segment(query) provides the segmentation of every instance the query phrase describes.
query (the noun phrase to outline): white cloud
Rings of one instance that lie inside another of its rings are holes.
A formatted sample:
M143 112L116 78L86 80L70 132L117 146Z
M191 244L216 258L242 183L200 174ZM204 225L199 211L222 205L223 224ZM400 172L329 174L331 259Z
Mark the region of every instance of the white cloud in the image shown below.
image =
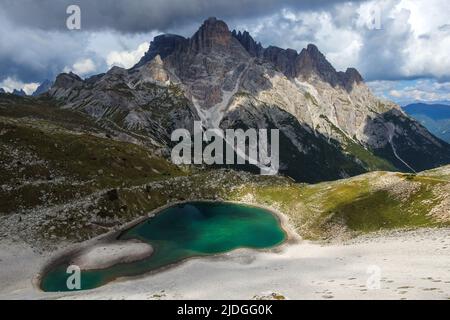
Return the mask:
M416 84L411 86L405 87L405 89L401 91L401 97L405 100L409 100L429 102L446 101L450 101L450 82L446 82L442 83L437 82L428 80L419 80Z
M97 70L97 68L95 64L92 59L88 58L84 59L81 59L76 62L70 67L65 67L63 72L67 72L71 71L76 74L80 76L82 76L90 74Z
M359 17L355 26L355 31L361 36L362 44L357 65L362 73L369 79L400 79L426 77L425 78L433 77L443 80L450 79L450 33L446 28L442 28L448 21L450 9L450 2L446 0L433 0L429 1L415 0L374 0L361 4L357 10ZM368 18L367 13L371 6L377 9L380 14L381 29L371 29L363 25Z
M390 96L394 97L399 98L403 96L403 93L401 91L397 90L390 90L389 93Z
M377 81L369 82L368 84L373 92L378 96L394 101L401 105L405 105L414 102L430 102L428 103L446 102L450 101L450 82L438 82L433 79L422 79L418 80L396 81Z
M442 27L448 24L450 9L450 2L440 0L420 1L415 0L411 1L401 1L399 7L409 11L410 15L408 23L411 30L412 35L405 49L407 56L404 62L404 75L409 76L424 75L450 79L450 57L448 53L450 52L450 31Z
M30 95L35 92L39 85L39 83L27 83L26 85L25 83L22 89L23 89L27 95Z
M397 93L396 97L405 100L431 102L450 100L450 94L448 93L440 94L435 92L425 91L424 91L420 89L408 89L410 90L398 91L394 90L393 92Z
M15 89L21 91L19 90L24 90L27 95L31 95L37 88L39 85L39 83L24 83L16 79L9 77L0 82L0 88L2 88L7 92L11 93Z
M114 51L108 54L106 58L106 61L109 67L116 66L126 68L130 68L136 64L143 56L147 51L149 47L149 42L145 42L140 44L136 50L128 51Z

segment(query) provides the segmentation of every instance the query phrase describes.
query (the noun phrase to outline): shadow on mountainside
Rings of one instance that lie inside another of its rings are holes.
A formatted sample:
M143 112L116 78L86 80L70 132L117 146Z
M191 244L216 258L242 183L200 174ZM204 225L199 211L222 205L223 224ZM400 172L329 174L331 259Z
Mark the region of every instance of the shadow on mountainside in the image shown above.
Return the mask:
M369 137L367 142L372 148L374 154L388 160L400 170L406 172L418 172L445 165L450 163L450 145L431 134L427 129L398 110L392 109L373 118L368 118L363 132Z
M279 129L279 153L280 167L279 174L285 175L299 182L306 182L311 183L334 180L363 173L368 171L361 162L357 161L353 156L345 153L337 141L331 140L324 136L316 132L306 124L301 123L291 114L275 106L259 105L252 105L251 107L241 108L237 108L226 115L221 124L222 128L242 129L246 130L250 128L265 129ZM234 165L234 169L240 167Z

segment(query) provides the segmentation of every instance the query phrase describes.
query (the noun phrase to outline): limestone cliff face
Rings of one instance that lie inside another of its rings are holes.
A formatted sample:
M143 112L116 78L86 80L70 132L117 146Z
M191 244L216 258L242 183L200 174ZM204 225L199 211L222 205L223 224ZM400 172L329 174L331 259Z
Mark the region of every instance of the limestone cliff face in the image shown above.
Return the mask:
M138 64L129 70L115 67L106 73L83 80L72 74L61 74L49 92L50 96L61 100L66 107L77 108L104 122L112 122L121 127L151 137L152 141L162 147L168 146L170 130L180 127L191 128L194 119L200 119L205 127L277 128L281 130L285 155L282 164L284 172L299 180L314 181L337 178L377 169L422 170L450 162L450 146L437 139L416 122L407 117L395 103L381 100L373 95L356 69L350 67L344 72L337 72L316 46L311 44L301 51L271 47L265 48L254 40L248 32L230 31L226 23L210 17L190 39L174 35L163 35L155 38L148 51ZM315 170L314 174L305 174L305 167L311 172Z
M236 38L247 51L251 56L261 58L263 55L265 50L261 44L256 42L247 31L242 32L240 31L233 30L232 35L232 36Z
M188 40L181 36L170 34L164 34L158 36L154 38L150 45L150 47L148 51L134 67L137 68L149 62L154 59L158 54L161 59L166 59L165 58L181 48L185 46Z
M231 45L232 40L232 36L225 22L218 20L215 18L210 18L205 21L198 31L193 35L189 42L189 46L192 51L196 53L200 52L216 50L229 50Z

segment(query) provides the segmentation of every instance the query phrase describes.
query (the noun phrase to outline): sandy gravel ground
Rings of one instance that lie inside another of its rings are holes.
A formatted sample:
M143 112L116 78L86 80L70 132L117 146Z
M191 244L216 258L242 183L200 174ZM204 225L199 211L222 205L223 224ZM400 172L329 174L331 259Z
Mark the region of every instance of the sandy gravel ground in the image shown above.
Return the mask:
M132 240L127 241L122 241L113 243L98 245L94 246L85 252L75 257L71 262L71 264L76 265L82 270L88 270L108 268L109 267L119 263L126 263L141 260L150 257L153 252L152 246L146 243Z
M58 294L41 292L33 286L31 280L49 256L40 254L21 244L12 244L4 241L0 242L0 298L13 299L36 299L49 298L72 299L254 299L268 297L275 293L288 299L450 299L450 229L424 229L414 231L385 233L357 238L347 243L325 245L307 242L285 245L276 252L260 252L244 249L237 250L227 254L209 258L193 259L162 272L137 278L117 281L91 291Z

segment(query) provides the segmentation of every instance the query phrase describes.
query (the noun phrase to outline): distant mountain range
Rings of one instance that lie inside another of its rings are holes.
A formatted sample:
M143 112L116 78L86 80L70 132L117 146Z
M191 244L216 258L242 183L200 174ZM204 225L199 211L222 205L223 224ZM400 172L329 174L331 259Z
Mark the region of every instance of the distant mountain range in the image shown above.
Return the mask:
M49 80L44 80L31 95L33 96L37 96L41 94L45 93L50 89L53 84L53 82ZM27 95L25 91L22 89L19 90L15 89L10 93L14 95L23 97ZM4 94L7 93L3 88L0 88L0 94Z
M23 96L21 97L26 96L26 94L24 90L22 89L19 90L15 89L14 89L12 93L14 95L21 96Z
M12 93L11 94L18 96L24 97L25 95L26 97L26 94L24 90L20 89L21 90L14 89ZM0 94L6 94L7 92L2 88L0 88Z
M444 104L436 104L414 103L403 107L404 111L419 122L435 135L445 141L450 143L450 105Z

